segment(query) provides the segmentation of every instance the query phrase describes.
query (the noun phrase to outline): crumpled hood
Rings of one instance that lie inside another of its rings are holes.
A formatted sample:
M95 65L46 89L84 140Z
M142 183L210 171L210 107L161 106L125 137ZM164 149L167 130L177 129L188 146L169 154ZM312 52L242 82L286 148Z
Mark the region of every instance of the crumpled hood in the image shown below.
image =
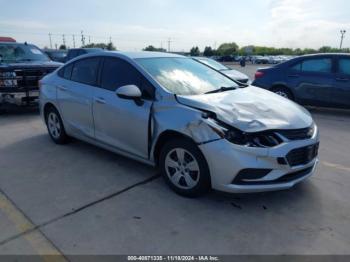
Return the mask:
M236 70L225 70L220 72L222 72L222 73L235 80L249 79L250 78L246 75Z
M299 129L308 127L312 125L313 120L310 114L306 109L287 99L266 90L252 86L219 93L193 96L177 96L178 101L182 104L192 107L212 112L216 114L218 119L228 124L245 132L257 132L266 130L285 129Z

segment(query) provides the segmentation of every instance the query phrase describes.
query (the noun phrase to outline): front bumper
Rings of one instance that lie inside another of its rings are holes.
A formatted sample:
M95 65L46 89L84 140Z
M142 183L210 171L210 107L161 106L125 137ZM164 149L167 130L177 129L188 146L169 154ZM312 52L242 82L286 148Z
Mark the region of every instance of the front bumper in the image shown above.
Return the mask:
M316 157L304 164L296 166L292 166L287 162L281 163L280 159L287 159L287 155L293 150L319 144L319 135L317 129L314 135L311 139L295 141L289 141L273 148L253 148L245 147L233 144L224 139L201 145L199 145L208 163L211 175L211 180L213 189L225 192L234 193L247 193L271 191L288 189L311 176L315 172L318 162L318 158ZM267 174L260 178L252 180L248 183L235 183L237 176L243 170L252 170L250 169L263 170L268 170Z
M0 104L12 104L20 106L25 105L38 104L39 98L39 90L31 90L33 91L13 92L1 92L0 90Z

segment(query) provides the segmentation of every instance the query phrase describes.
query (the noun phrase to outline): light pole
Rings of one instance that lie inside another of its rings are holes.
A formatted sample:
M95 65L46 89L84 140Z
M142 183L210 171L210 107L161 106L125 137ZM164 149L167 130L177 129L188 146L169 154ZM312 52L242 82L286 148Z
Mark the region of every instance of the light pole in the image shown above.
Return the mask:
M345 36L346 30L342 30L340 31L341 35L340 49L342 49L343 41L343 40Z

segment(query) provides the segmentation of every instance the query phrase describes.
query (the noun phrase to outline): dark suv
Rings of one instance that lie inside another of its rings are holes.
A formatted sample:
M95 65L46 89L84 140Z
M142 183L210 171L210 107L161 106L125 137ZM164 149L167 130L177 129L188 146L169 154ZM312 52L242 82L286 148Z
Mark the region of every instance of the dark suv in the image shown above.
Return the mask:
M72 49L69 49L69 50L65 59L65 62L67 62L79 56L87 54L92 53L103 51L103 49L99 48L76 48Z
M316 54L312 55L302 56L288 61L270 68L259 69L256 73L253 85L269 90L304 105L321 106L329 107L350 108L350 54Z
M39 80L47 74L52 72L63 64L51 61L47 55L42 52L39 48L33 45L25 43L7 42L0 42L0 107L6 104L27 105L37 103L39 96Z

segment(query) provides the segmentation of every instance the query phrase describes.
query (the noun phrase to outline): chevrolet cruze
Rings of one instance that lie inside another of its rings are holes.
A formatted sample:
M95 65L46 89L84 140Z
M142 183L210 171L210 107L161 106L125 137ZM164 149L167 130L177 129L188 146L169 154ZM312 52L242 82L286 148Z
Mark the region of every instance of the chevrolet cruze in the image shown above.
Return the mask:
M42 80L40 93L41 113L53 142L63 144L73 137L117 153L159 168L168 185L179 194L190 197L198 196L212 189L228 192L256 192L287 189L309 177L314 173L318 160L319 132L310 114L302 107L282 97L262 89L237 83L221 73L191 59L177 55L151 52L126 53L120 52L99 52L74 59Z

